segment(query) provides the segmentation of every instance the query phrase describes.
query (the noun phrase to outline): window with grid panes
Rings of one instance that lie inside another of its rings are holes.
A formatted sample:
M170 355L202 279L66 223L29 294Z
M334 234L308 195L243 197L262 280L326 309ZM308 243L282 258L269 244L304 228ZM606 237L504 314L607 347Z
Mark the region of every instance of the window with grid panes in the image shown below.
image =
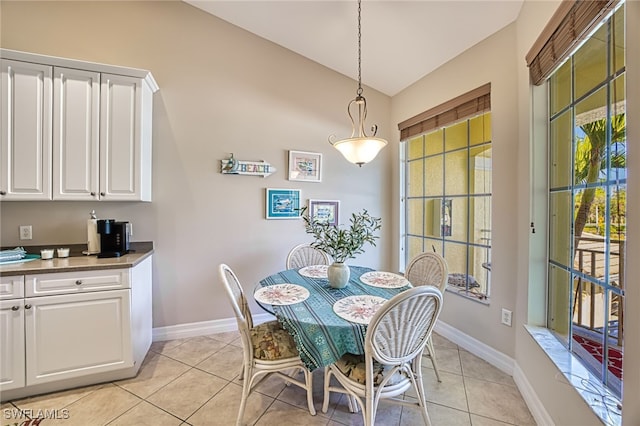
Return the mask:
M548 78L549 102L549 215L548 312L547 325L564 345L582 360L585 366L619 397L622 389L623 317L625 278L624 273L626 230L626 193L627 187L626 164L625 64L624 9L622 5Z
M491 254L491 202L492 168L491 117L490 111L480 114L408 139L404 142L405 174L404 230L405 264L418 254L427 251L435 251L444 256L449 268L449 284L447 290L488 303L490 292Z

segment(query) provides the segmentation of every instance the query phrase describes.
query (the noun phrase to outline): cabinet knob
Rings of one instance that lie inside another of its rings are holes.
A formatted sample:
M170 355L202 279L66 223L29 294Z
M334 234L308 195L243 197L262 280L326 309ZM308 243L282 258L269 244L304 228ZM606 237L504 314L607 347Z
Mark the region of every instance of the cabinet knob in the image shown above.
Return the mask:
M28 304L26 304L25 307L25 309L31 309L32 305Z
M19 310L19 306L12 306L11 309L13 311L17 311Z
M82 280L76 280L75 284L77 285L81 285L83 284Z
M6 191L0 191L0 195L6 195Z
M106 194L105 192L101 192L100 195L104 197Z
M95 192L91 192L90 194L92 197L96 195L96 193Z

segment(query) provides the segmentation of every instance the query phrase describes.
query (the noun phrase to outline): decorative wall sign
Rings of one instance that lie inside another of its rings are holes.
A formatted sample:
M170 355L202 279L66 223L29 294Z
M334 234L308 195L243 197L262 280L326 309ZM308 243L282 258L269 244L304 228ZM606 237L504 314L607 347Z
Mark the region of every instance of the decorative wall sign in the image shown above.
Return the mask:
M288 179L296 181L321 182L322 154L318 153L295 151L289 150L289 162Z
M278 170L274 167L264 161L252 161L238 160L234 158L232 153L230 158L225 160L221 160L221 173L225 174L248 175L267 177Z
M337 226L339 223L339 211L340 201L336 200L315 200L309 199L309 217L321 222L328 222L329 224Z
M300 218L300 190L294 189L280 189L266 188L266 219L296 219Z

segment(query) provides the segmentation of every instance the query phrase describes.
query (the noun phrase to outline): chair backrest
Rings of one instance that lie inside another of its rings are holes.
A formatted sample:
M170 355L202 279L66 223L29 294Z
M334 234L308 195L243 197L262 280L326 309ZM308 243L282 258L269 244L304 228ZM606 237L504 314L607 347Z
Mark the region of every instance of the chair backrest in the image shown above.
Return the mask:
M439 254L435 252L425 252L416 256L411 260L406 268L405 276L413 286L431 285L439 288L441 292L445 291L448 280L448 267L445 259Z
M304 243L296 246L289 251L286 261L286 269L295 269L313 265L331 265L331 258L327 253L319 249L313 247L308 243Z
M419 286L405 291L395 296L389 300L378 310L369 323L365 337L365 353L368 363L371 356L384 365L396 365L410 361L421 355L440 313L442 305L442 294L439 289L433 286Z
M228 295L238 323L239 330L242 334L246 331L247 335L250 328L253 328L253 322L247 301L240 283L237 277L230 267L225 264L219 264L219 274Z

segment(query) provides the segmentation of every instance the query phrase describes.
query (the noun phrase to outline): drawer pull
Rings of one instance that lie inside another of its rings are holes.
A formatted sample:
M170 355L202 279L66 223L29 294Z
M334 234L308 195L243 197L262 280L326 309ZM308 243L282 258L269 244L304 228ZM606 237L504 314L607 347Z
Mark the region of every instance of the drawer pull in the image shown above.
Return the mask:
M77 285L81 285L83 284L82 280L76 280L75 284Z
M13 311L17 311L19 310L19 306L12 306L11 309Z
M31 309L32 305L28 304L26 304L25 307L25 309Z

